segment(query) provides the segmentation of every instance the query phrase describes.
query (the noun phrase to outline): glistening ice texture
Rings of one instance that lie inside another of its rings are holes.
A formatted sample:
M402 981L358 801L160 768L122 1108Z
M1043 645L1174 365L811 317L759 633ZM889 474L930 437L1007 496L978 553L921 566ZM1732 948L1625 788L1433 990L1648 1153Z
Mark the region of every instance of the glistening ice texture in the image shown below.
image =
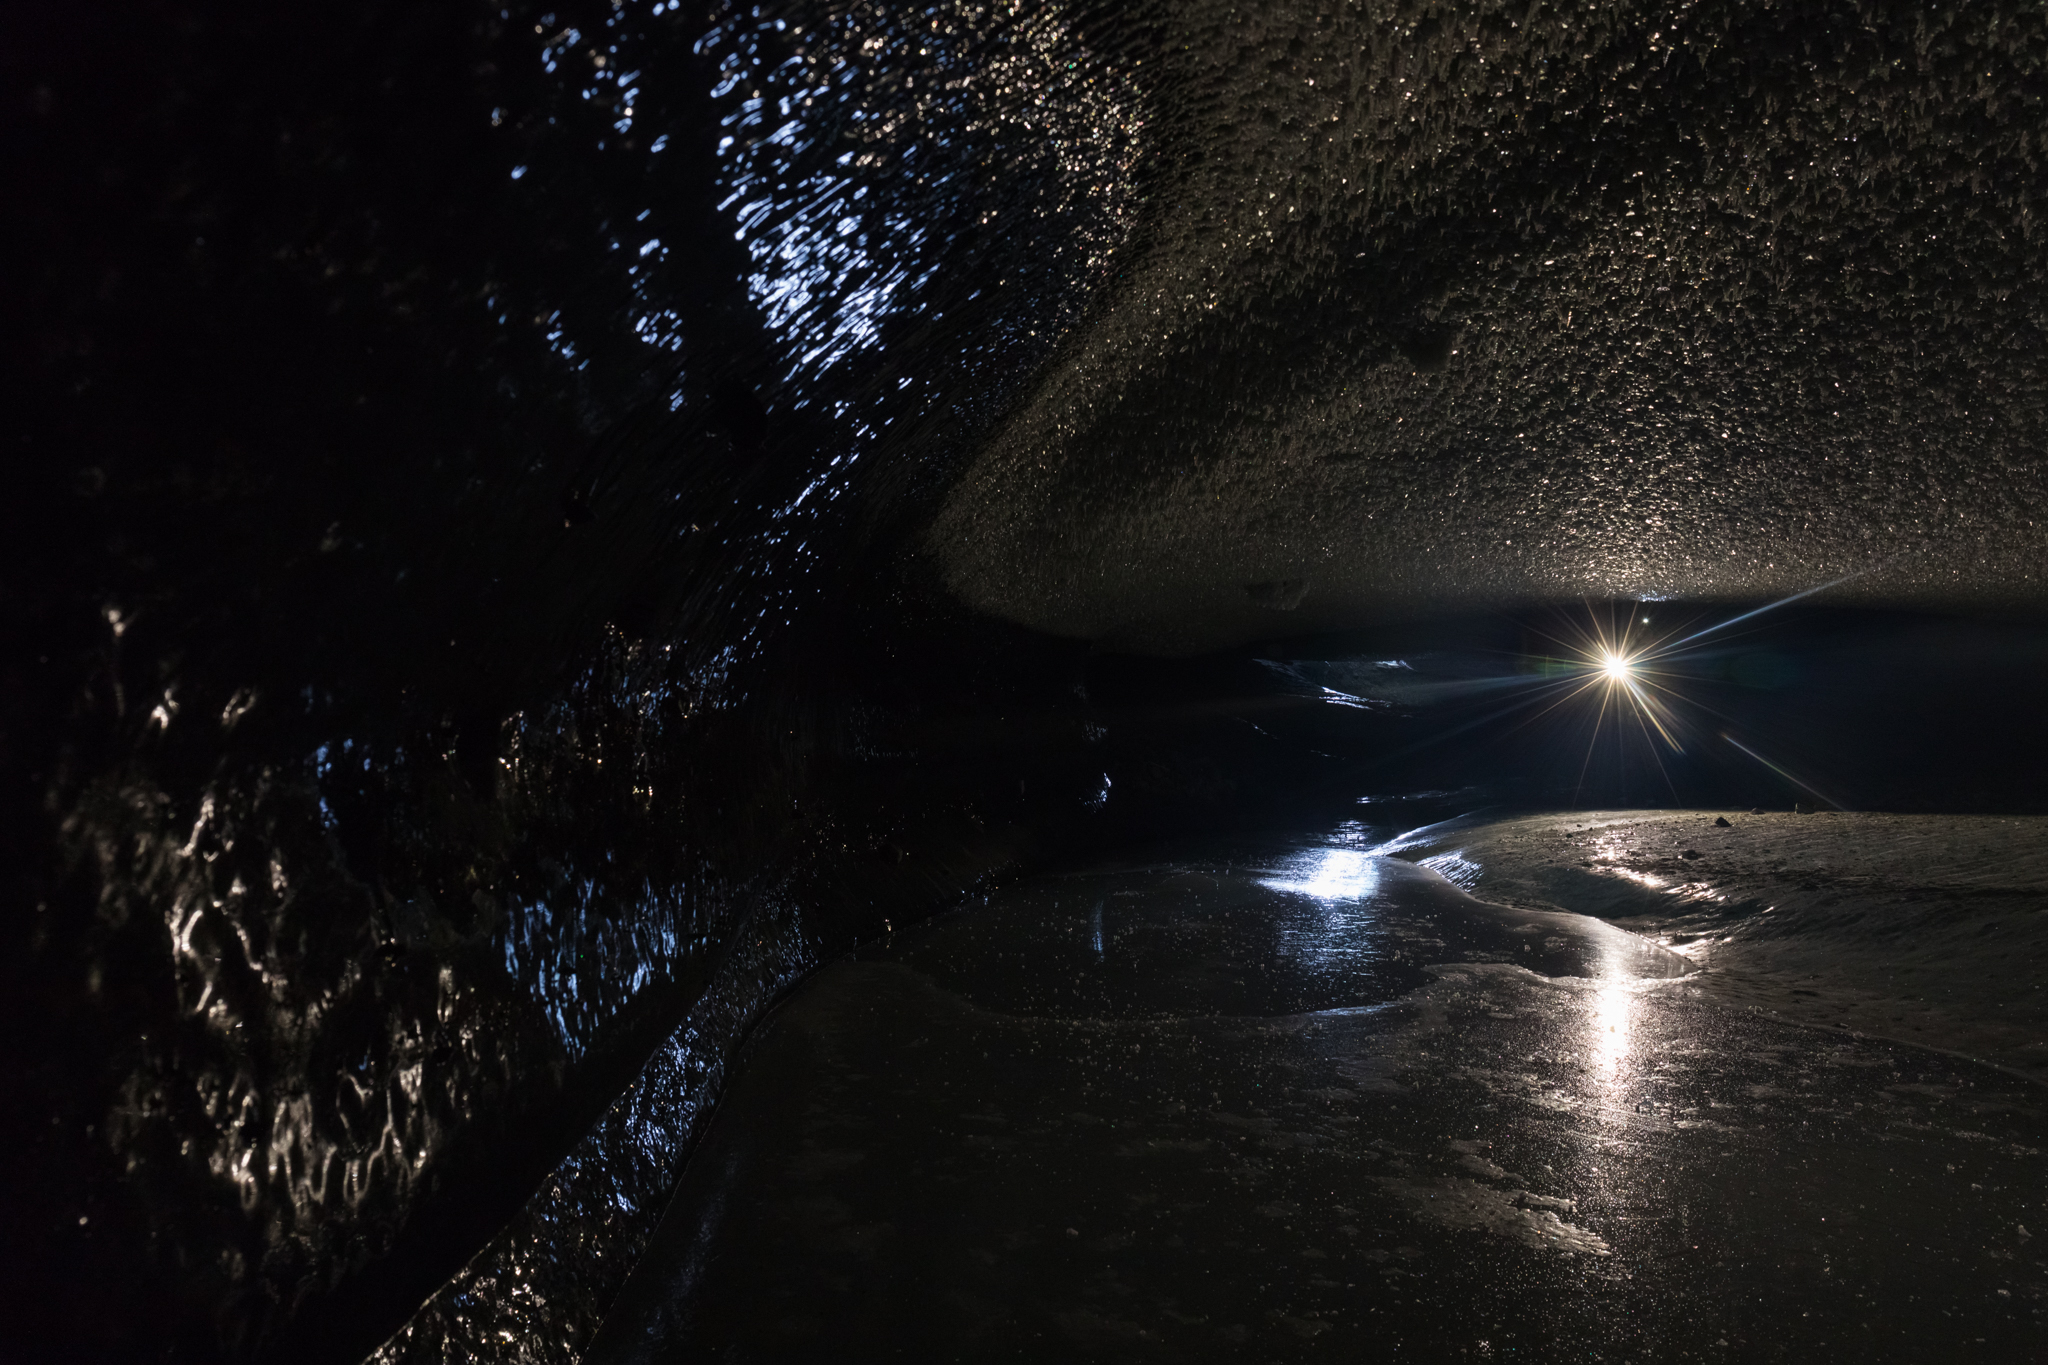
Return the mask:
M950 585L971 603L1047 630L1168 652L1454 603L1481 606L1588 594L1740 598L1790 594L1855 573L1835 601L2038 604L2044 589L2042 173L2046 45L2038 7L1996 3L1937 10L1875 1L1826 7L1609 5L1158 6L1156 56L1141 68L1153 101L1147 207L1114 290L953 493L929 540Z
M905 528L1108 273L1134 218L1143 102L1069 10L1053 4L489 3L412 12L174 2L110 25L88 10L49 12L5 55L25 240L7 364L27 376L12 441L23 482L0 509L0 810L13 1097L0 1134L17 1158L5 1199L31 1268L0 1287L10 1358L185 1359L356 1361L431 1304L398 1345L417 1353L570 1348L633 1259L636 1209L657 1210L729 1045L813 951L929 908L1025 849L1024 822L1085 820L1103 774L1070 716L1022 757L985 760L995 738L923 728L928 706L1027 692L1039 717L1078 711L1064 643L1003 644L997 677L956 606L895 573Z

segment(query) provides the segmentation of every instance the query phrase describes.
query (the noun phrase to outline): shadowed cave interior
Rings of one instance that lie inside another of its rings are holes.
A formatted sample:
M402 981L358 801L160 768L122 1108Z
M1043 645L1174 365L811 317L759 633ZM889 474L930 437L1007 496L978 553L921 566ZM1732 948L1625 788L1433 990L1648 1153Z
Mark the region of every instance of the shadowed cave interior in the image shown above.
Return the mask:
M2028 4L1477 4L794 0L275 6L169 0L24 12L0 55L12 202L0 673L8 1050L0 1356L126 1362L1054 1360L2018 1360L2043 1355L2048 943L2048 422L2042 216L2048 18Z

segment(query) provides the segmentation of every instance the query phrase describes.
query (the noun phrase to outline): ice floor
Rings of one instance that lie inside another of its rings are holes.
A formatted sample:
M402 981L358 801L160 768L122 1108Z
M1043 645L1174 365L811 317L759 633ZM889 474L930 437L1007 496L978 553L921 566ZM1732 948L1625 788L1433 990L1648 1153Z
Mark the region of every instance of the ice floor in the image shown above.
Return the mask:
M1489 902L1595 914L1673 948L1702 970L1688 979L1687 993L1801 1022L1897 1039L1993 1062L2036 1080L2048 1080L2048 817L1837 812L1635 810L1556 813L1459 819L1404 834L1385 845L1394 855L1439 868Z
M2018 1360L2048 1352L2044 1095L2010 1073L1902 1043L1816 1028L1702 996L1685 956L1590 917L1478 902L1428 867L1338 837L1040 877L822 970L759 1029L692 1163L656 1244L611 1315L589 1360L1234 1360L1404 1358L1439 1360Z

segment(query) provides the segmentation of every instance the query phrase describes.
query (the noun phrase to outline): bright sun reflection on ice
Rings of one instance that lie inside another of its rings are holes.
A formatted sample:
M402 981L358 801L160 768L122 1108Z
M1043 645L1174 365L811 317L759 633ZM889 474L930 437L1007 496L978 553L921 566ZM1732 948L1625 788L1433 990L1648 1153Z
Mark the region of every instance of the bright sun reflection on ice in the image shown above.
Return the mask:
M1375 899L1380 884L1381 858L1359 849L1331 848L1304 851L1289 859L1272 875L1258 879L1263 888L1313 900L1315 909L1300 906L1279 916L1279 956L1316 971L1348 964L1353 965L1378 957L1384 948L1375 926L1379 912Z
M1292 860L1278 875L1260 879L1259 884L1268 889L1307 896L1323 902L1355 900L1371 894L1378 885L1377 857L1362 851L1346 849L1323 849L1304 853Z
M1609 979L1599 984L1590 1010L1588 1046L1588 1061L1595 1083L1611 1089L1621 1078L1621 1071L1630 1058L1636 995L1628 982ZM1618 1091L1612 1098L1619 1100Z

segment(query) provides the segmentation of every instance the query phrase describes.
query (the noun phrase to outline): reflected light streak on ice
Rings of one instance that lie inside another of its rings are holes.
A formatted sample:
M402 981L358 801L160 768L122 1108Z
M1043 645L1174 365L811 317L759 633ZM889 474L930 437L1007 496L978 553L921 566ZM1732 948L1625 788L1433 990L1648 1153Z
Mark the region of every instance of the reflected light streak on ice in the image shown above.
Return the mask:
M1632 1034L1636 1001L1632 981L1610 978L1598 982L1588 1014L1587 1062L1595 1083L1610 1092L1604 1097L1609 1104L1622 1104L1627 1097L1621 1092L1621 1084L1632 1050Z
M1275 875L1259 879L1259 884L1269 889L1313 899L1320 913L1282 928L1283 953L1299 963L1326 965L1378 954L1377 939L1365 930L1376 915L1371 903L1379 885L1381 859L1372 853L1355 849L1336 848L1307 851L1295 857Z
M1468 894L1475 891L1483 874L1482 866L1463 856L1463 850L1423 859L1420 865L1431 869Z
M1298 855L1278 874L1260 879L1259 884L1269 889L1306 896L1327 903L1354 901L1372 894L1378 887L1378 859L1370 853L1351 849L1318 849Z

